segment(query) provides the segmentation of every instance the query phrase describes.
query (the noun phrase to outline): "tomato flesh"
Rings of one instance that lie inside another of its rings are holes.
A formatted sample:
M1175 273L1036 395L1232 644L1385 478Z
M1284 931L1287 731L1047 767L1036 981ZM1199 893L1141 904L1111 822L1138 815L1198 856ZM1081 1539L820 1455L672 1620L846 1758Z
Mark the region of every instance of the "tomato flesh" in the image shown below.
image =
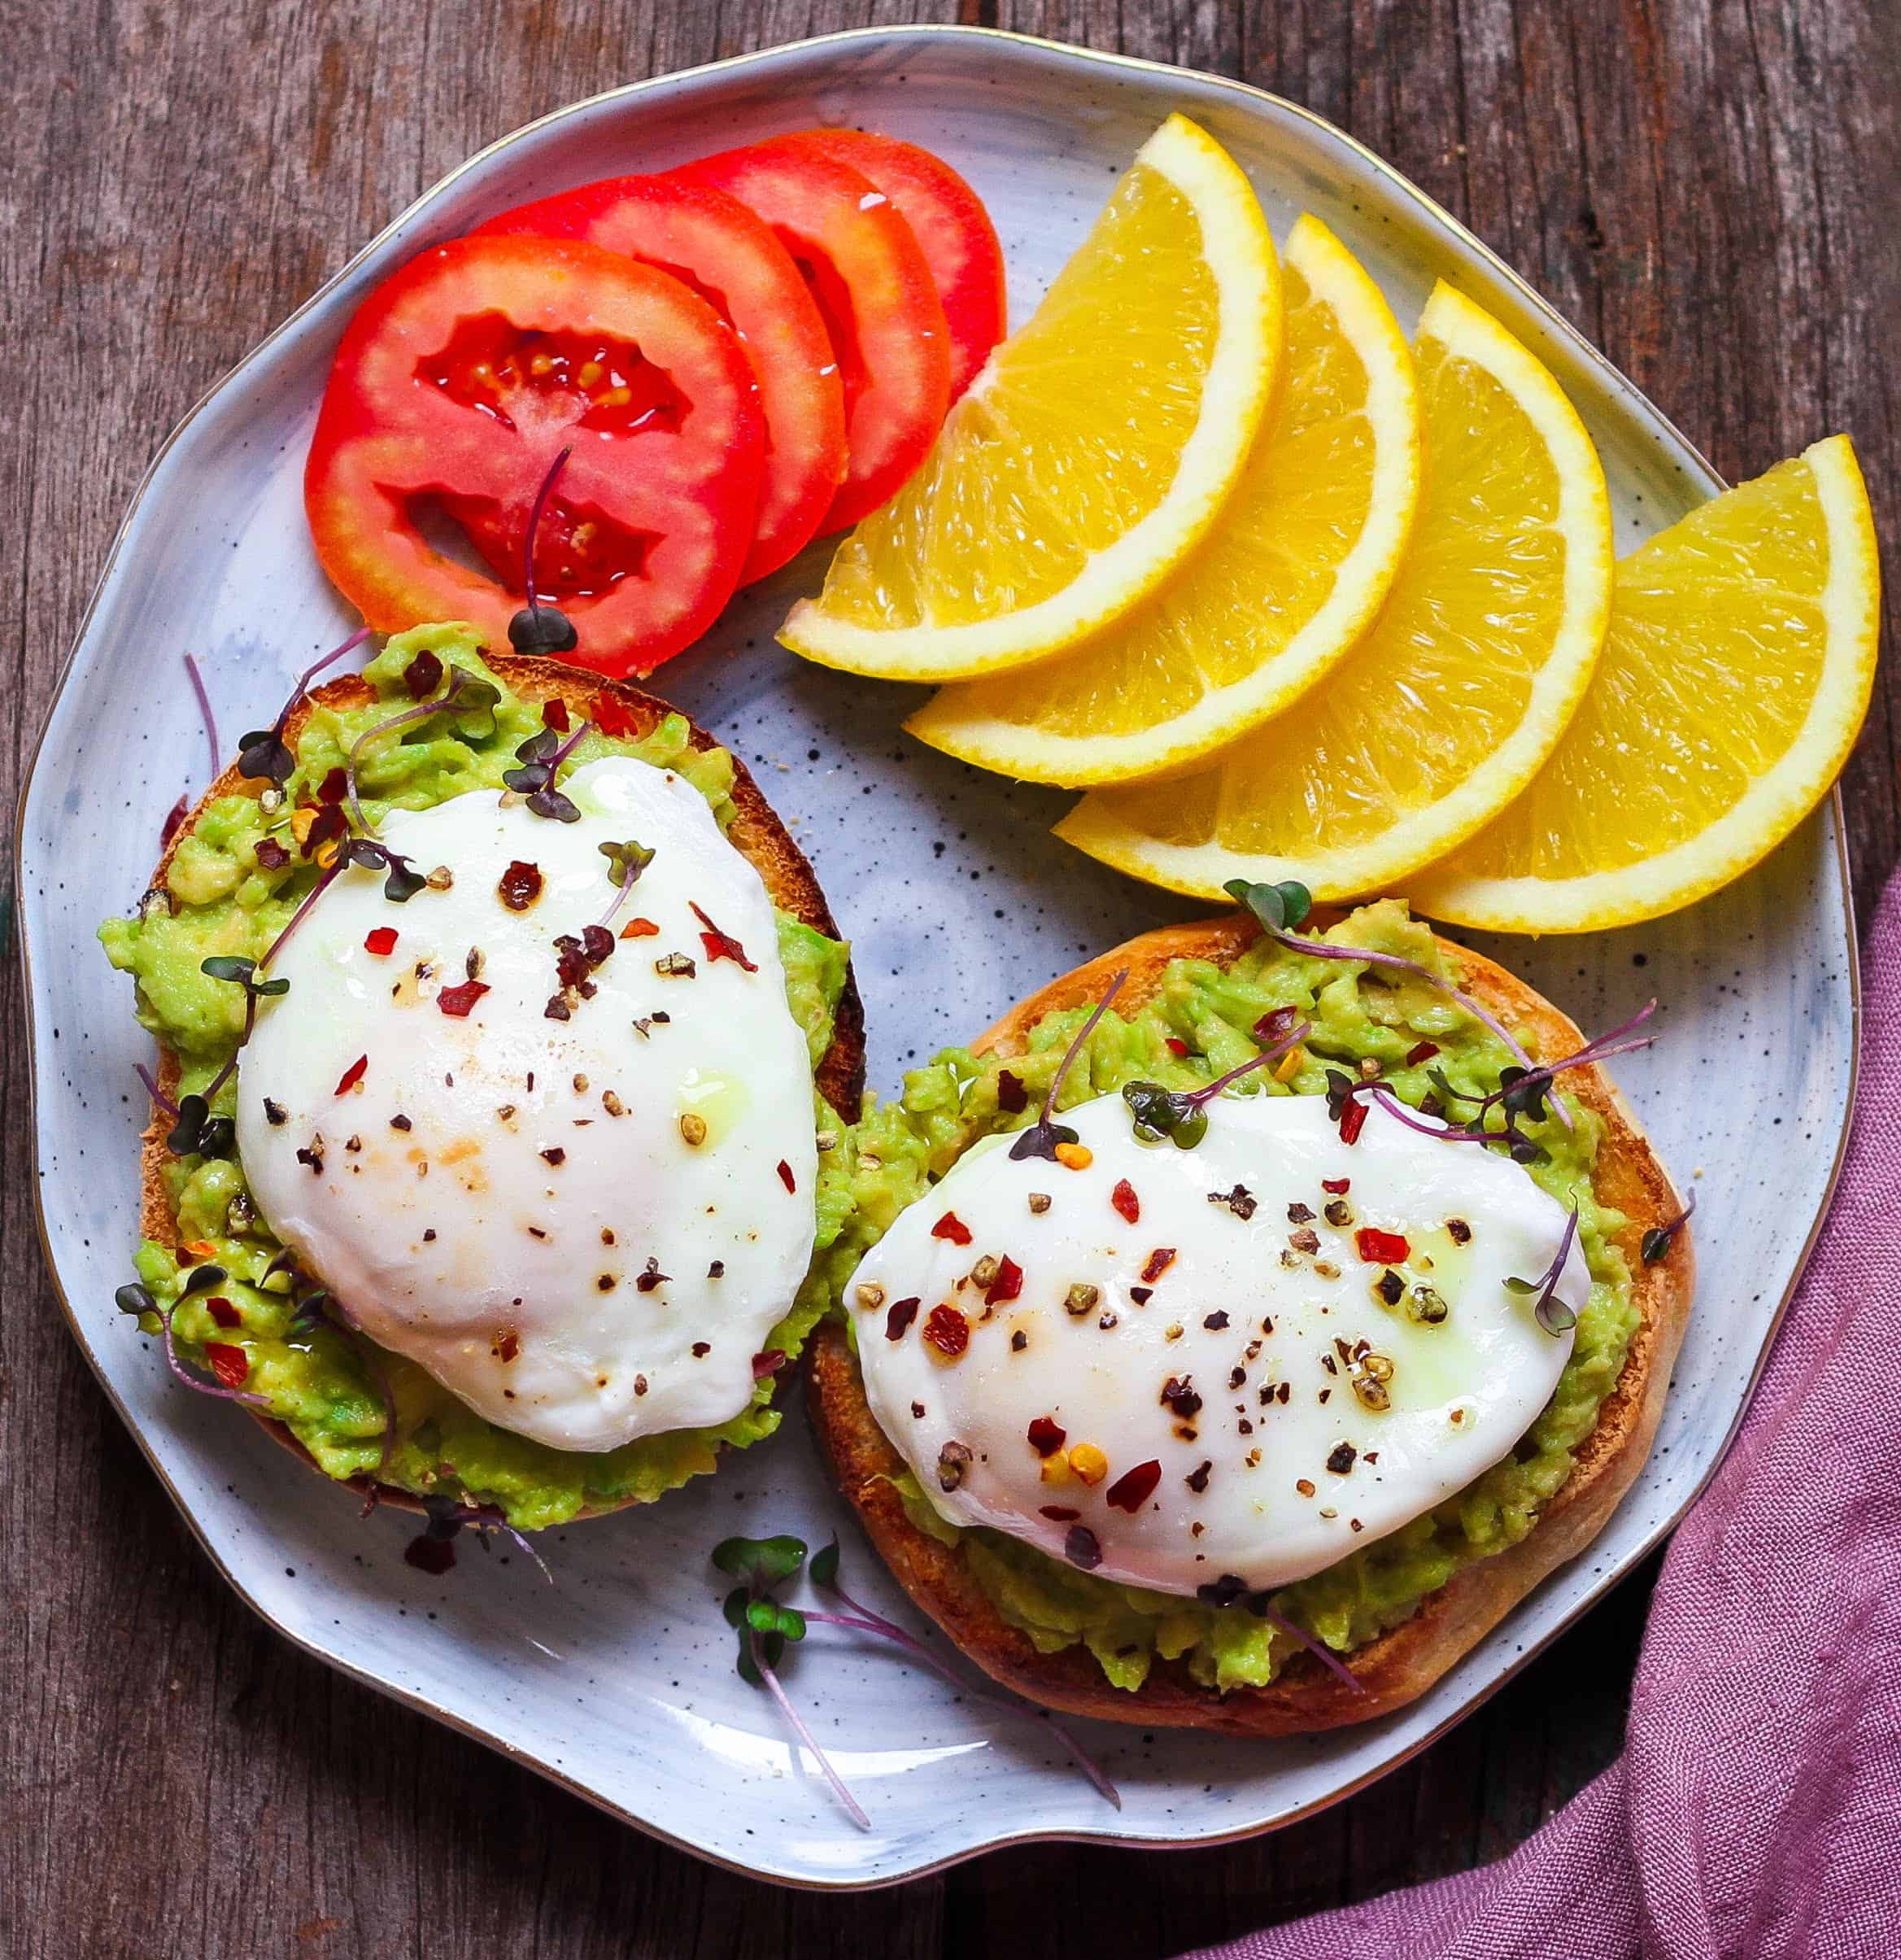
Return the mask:
M782 140L809 148L856 169L886 195L909 226L929 266L946 318L950 339L950 398L953 402L967 389L1007 329L1005 267L1000 241L985 207L967 181L942 159L916 145L874 133L843 129L821 129L798 133Z
M305 475L306 511L324 567L373 628L387 632L443 617L469 618L499 647L524 597L528 518L538 491L561 449L570 451L534 538L538 593L569 612L580 639L569 661L609 674L644 674L705 632L734 589L751 544L764 462L764 424L753 372L734 333L704 300L669 276L586 242L499 235L459 239L421 255L375 290L345 331L326 389ZM490 575L438 547L427 528L432 509L462 530Z
M733 327L756 373L766 427L766 452L755 531L741 574L742 583L765 576L789 560L817 533L845 474L847 452L844 395L824 318L776 233L742 203L716 188L670 177L631 176L599 181L506 212L483 225L477 235L503 234L580 239L650 264L683 282Z
M857 170L795 138L778 138L706 158L670 173L677 179L720 189L746 204L774 230L806 279L828 323L844 386L848 458L846 474L819 527L826 532L854 524L892 495L924 460L948 407L950 365L948 325L931 273L914 235L891 200Z

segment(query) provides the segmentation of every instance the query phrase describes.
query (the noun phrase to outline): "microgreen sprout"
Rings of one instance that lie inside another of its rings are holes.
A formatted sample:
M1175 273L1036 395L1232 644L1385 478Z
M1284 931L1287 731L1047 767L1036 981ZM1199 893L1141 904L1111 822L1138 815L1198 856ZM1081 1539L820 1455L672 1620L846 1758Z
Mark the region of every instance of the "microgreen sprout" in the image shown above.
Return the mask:
M624 842L602 842L597 848L608 862L608 872L615 886L614 894L599 923L604 928L609 923L653 858L654 851L630 839Z
M1641 1243L1642 1261L1646 1265L1659 1263L1668 1256L1678 1234L1695 1211L1696 1198L1694 1191L1681 1210L1663 1224L1651 1228L1644 1233Z
M1567 1303L1556 1297L1555 1290L1564 1269L1580 1224L1580 1209L1574 1201L1554 1260L1546 1272L1535 1281L1510 1276L1503 1282L1508 1290L1523 1296L1536 1295L1534 1314L1539 1325L1550 1334L1559 1337L1576 1325L1577 1312Z
M1311 1032L1311 1023L1295 1020L1295 1010L1285 1007L1262 1017L1254 1032L1271 1044L1252 1057L1200 1088L1191 1091L1172 1091L1153 1081L1137 1080L1126 1085L1122 1093L1134 1117L1134 1133L1139 1140L1149 1143L1166 1137L1179 1149L1192 1149L1204 1138L1207 1128L1206 1107L1236 1080L1281 1059Z
M524 546L524 590L527 604L513 615L508 626L509 642L517 653L527 656L558 654L571 652L578 644L578 635L572 622L557 608L539 603L534 568L537 535L543 509L556 479L572 454L571 446L560 451L541 483L531 508Z
M519 746L515 753L520 766L504 772L502 780L508 789L526 797L528 808L536 815L568 823L578 820L580 810L554 785L560 766L592 727L592 722L584 719L564 741L556 728L546 725Z
M1310 896L1306 887L1291 880L1277 884L1254 884L1238 879L1228 881L1223 888L1254 917L1265 936L1291 950L1321 959L1351 962L1410 973L1445 994L1498 1037L1524 1069L1532 1068L1531 1057L1502 1024L1476 1000L1419 962L1369 949L1341 946L1319 937L1301 937L1295 930L1310 911ZM1568 1129L1572 1119L1560 1105L1558 1115Z
M427 720L446 711L453 714L459 722L468 714L489 714L492 733L492 712L501 699L499 689L492 683L478 679L468 670L458 666L449 670L447 684L443 692L365 729L353 741L345 760L348 805L353 822L360 832L373 834L374 827L368 821L360 803L357 775L360 756L367 744L395 730ZM442 673L440 659L429 654L436 674ZM413 667L425 657L420 653Z
M1074 1036L1057 1067L1036 1122L1017 1136L1008 1153L1011 1159L1020 1161L1033 1157L1053 1163L1059 1146L1077 1142L1077 1133L1071 1128L1056 1124L1053 1120L1059 1093L1066 1078L1089 1037L1130 976L1126 967L1114 974L1105 992Z
M295 759L283 738L289 718L316 676L370 637L371 629L365 626L299 674L282 709L269 729L250 731L241 738L238 765L241 775L251 779L267 779L281 790L295 767Z
M870 1831L870 1819L793 1707L774 1670L788 1641L803 1639L806 1622L796 1609L781 1604L773 1596L774 1589L796 1576L807 1557L804 1542L786 1535L760 1539L728 1538L715 1547L710 1557L717 1569L743 1582L726 1596L722 1611L739 1637L738 1672L749 1684L769 1690L797 1737L813 1756L847 1813L861 1830Z
M972 1687L919 1639L849 1594L839 1577L839 1550L835 1538L807 1559L804 1541L784 1535L758 1539L731 1538L722 1542L710 1556L716 1568L741 1582L723 1600L724 1616L739 1635L738 1671L750 1684L771 1692L796 1735L813 1755L844 1807L861 1829L870 1829L870 1822L791 1705L775 1671L789 1643L803 1639L810 1625L832 1626L889 1640L911 1659L931 1669L964 1696L1007 1713L1041 1714L1009 1696ZM1099 1793L1116 1809L1122 1808L1119 1793L1064 1725L1045 1716L1053 1733ZM813 1585L836 1599L848 1611L800 1610L778 1600L777 1590L796 1577L803 1565Z
M176 1120L166 1144L174 1155L223 1156L233 1146L236 1135L231 1118L211 1115L210 1107L236 1069L238 1055L254 1031L258 1000L288 993L288 979L259 980L259 963L240 955L217 955L203 960L200 970L209 978L239 985L245 994L244 1021L238 1042L231 1054L203 1091L184 1094L168 1110ZM147 1077L155 1100L165 1104Z
M428 1521L423 1532L405 1549L404 1561L437 1575L455 1565L452 1541L465 1526L474 1530L485 1553L489 1548L489 1536L498 1529L504 1531L536 1565L548 1584L554 1585L553 1574L525 1535L510 1523L499 1505L472 1504L447 1493L433 1493L422 1499ZM371 1502L364 1506L364 1517L374 1507L375 1493L373 1489Z

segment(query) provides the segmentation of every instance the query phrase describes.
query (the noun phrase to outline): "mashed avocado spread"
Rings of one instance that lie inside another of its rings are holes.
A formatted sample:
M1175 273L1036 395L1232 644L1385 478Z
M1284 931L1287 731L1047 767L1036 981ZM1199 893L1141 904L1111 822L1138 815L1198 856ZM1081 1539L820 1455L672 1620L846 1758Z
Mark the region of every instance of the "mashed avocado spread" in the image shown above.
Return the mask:
M1177 1089L1197 1087L1258 1052L1248 1031L1266 1011L1291 1006L1314 1025L1300 1072L1288 1082L1267 1081L1264 1093L1323 1095L1326 1068L1375 1059L1391 1089L1415 1107L1435 1091L1425 1068L1441 1068L1456 1090L1489 1093L1513 1058L1501 1041L1437 989L1412 976L1304 957L1262 940L1226 971L1199 959L1173 962L1153 997L1129 1017L1105 1014L1062 1088L1065 1107L1145 1078ZM1637 1321L1625 1259L1611 1238L1625 1221L1594 1201L1590 1177L1603 1126L1589 1109L1566 1097L1573 1129L1556 1118L1523 1126L1550 1155L1529 1173L1561 1203L1579 1205L1581 1238L1594 1282L1576 1326L1574 1350L1550 1400L1511 1453L1461 1492L1408 1525L1275 1596L1272 1609L1341 1652L1353 1650L1403 1621L1460 1569L1522 1539L1563 1481L1619 1377ZM907 1473L895 1481L913 1525L958 1551L1004 1617L1046 1652L1084 1643L1114 1685L1140 1688L1156 1658L1182 1661L1196 1681L1222 1689L1267 1684L1297 1646L1242 1604L1220 1608L1115 1582L1075 1569L1001 1532L950 1524ZM1029 1110L1012 1115L997 1106L999 1061L952 1049L908 1076L900 1100L871 1110L835 1153L833 1197L848 1197L851 1210L822 1260L835 1298L893 1220L980 1137L1029 1124L1085 1008L1046 1015L1030 1033L1027 1054L1007 1063L1028 1089ZM1360 909L1327 936L1340 943L1403 955L1452 979L1432 933L1394 900ZM1437 1046L1431 1062L1409 1067L1406 1058L1424 1041Z
M172 1331L181 1356L210 1374L207 1342L244 1351L244 1390L259 1394L330 1476L366 1474L407 1491L497 1507L519 1529L556 1526L585 1508L649 1500L714 1466L719 1444L743 1448L778 1427L771 1377L758 1383L752 1405L719 1427L651 1435L601 1454L560 1451L489 1424L415 1365L321 1322L294 1326L289 1277L268 1271L281 1247L256 1213L235 1154L168 1159L164 1177L189 1265L155 1241L141 1245L137 1277L162 1306L177 1303ZM162 891L149 895L137 915L99 928L108 958L135 979L137 1018L181 1062L181 1093L203 1091L234 1050L242 1027L243 992L200 971L209 955L262 956L317 879L317 870L295 850L257 852L268 836L290 845L290 814L309 798L364 730L412 703L403 671L423 650L500 688L492 714L434 717L366 751L357 770L364 808L373 825L390 809L423 810L475 788L499 788L519 745L542 727L539 707L511 693L483 664L473 629L453 624L425 626L394 638L364 671L377 701L341 712L316 705L294 745L295 765L281 805L268 812L252 794L216 798L179 843ZM816 1063L830 1045L848 949L781 912L777 921L790 1006ZM591 731L573 753L576 766L608 755L631 756L675 772L703 795L723 826L732 819L733 760L723 749L695 750L686 718L669 714L645 737L620 739ZM766 1343L794 1357L835 1292L829 1252L850 1209L844 1171L822 1142L843 1126L815 1094L822 1149L815 1262L791 1308ZM180 1299L189 1266L211 1262L229 1274L215 1294L237 1310L236 1329L213 1320L208 1290ZM386 1420L379 1369L395 1403L395 1439L385 1460ZM220 1089L211 1113L233 1113L235 1077Z

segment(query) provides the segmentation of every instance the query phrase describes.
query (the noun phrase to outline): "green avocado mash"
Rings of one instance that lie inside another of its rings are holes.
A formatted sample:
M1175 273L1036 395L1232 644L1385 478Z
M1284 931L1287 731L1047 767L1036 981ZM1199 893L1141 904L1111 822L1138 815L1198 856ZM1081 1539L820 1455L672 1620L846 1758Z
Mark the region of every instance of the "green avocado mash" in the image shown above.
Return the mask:
M1489 1093L1513 1059L1502 1043L1442 993L1410 976L1303 957L1263 940L1225 971L1203 960L1175 961L1154 997L1129 1018L1105 1014L1062 1087L1066 1107L1145 1078L1179 1089L1201 1085L1258 1051L1248 1031L1266 1011L1291 1005L1314 1024L1302 1069L1290 1082L1267 1081L1264 1093L1323 1094L1326 1067L1375 1059L1395 1093L1415 1107L1433 1090L1424 1068L1405 1059L1422 1040L1437 1045L1432 1061L1460 1091ZM1611 1238L1624 1220L1595 1203L1590 1178L1602 1125L1589 1109L1565 1098L1576 1128L1551 1120L1525 1128L1550 1154L1531 1174L1560 1202L1579 1204L1581 1238L1594 1283L1576 1328L1574 1350L1550 1401L1511 1453L1458 1495L1406 1526L1274 1596L1273 1609L1339 1652L1349 1652L1402 1621L1460 1568L1521 1539L1560 1485L1620 1374L1637 1321L1625 1259ZM1084 1643L1115 1686L1140 1688L1156 1657L1182 1660L1197 1681L1223 1690L1269 1683L1297 1645L1240 1604L1219 1609L1087 1574L1004 1534L949 1523L908 1473L895 1481L913 1525L960 1551L1001 1614L1045 1652ZM1030 1110L1012 1115L997 1107L999 1061L952 1049L908 1076L898 1102L875 1108L843 1141L834 1169L848 1182L852 1211L824 1256L827 1279L838 1299L858 1260L899 1214L980 1137L1030 1123L1085 1009L1049 1015L1031 1030L1027 1054L1007 1064L1028 1089ZM1393 900L1360 909L1327 936L1340 943L1397 954L1445 973L1433 936Z
M747 1447L777 1429L770 1377L759 1382L752 1405L720 1427L651 1435L602 1454L563 1451L499 1428L477 1416L414 1364L364 1343L368 1355L329 1323L294 1330L288 1277L268 1271L281 1248L251 1205L242 1167L233 1157L190 1155L168 1161L164 1174L180 1239L229 1274L216 1292L238 1308L238 1328L220 1326L201 1292L177 1304L172 1328L181 1356L208 1373L206 1342L243 1349L245 1381L333 1478L366 1474L409 1491L499 1506L511 1525L526 1530L560 1524L586 1508L648 1500L715 1466L717 1446ZM295 765L281 805L269 812L251 794L217 798L179 845L162 894L149 895L137 914L99 928L108 958L135 979L137 1018L181 1062L181 1093L203 1090L232 1053L242 1028L242 989L201 972L208 955L262 956L318 875L294 849L280 867L259 865L256 848L269 832L289 844L288 815L338 765L361 731L412 703L403 671L423 649L499 687L470 626L446 623L394 637L364 671L377 703L341 712L315 706L294 745ZM474 788L499 788L519 745L542 727L538 707L503 689L491 715L431 718L367 750L358 770L364 811L373 824L390 809L422 810ZM791 1011L805 1031L814 1063L826 1051L846 974L848 948L781 913L778 931ZM618 753L674 770L704 796L722 825L731 819L732 758L722 750L695 750L686 718L674 714L638 740L589 733L573 753L576 766ZM830 1153L821 1155L814 1268L767 1344L795 1357L831 1294L826 1258L850 1207ZM184 1278L172 1251L148 1240L137 1255L138 1278L162 1305L179 1302ZM396 1407L396 1439L385 1461L386 1409L373 1368L384 1374ZM822 1138L842 1126L815 1094L815 1120ZM212 1113L233 1112L235 1079L221 1089Z

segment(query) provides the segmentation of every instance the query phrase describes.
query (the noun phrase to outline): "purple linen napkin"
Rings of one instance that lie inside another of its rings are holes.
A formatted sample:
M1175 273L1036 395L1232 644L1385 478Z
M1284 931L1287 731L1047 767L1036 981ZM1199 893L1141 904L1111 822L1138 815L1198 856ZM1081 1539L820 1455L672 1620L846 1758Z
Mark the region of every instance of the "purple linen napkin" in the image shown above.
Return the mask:
M1633 1691L1624 1756L1506 1859L1479 1870L1205 1949L1201 1960L1842 1960L1901 1955L1901 877L1886 893L1866 947L1864 1061L1858 1110L1835 1204L1734 1447L1676 1534L1657 1586ZM1726 1303L1701 1294L1694 1314L1720 1318ZM1706 1213L1698 1229L1720 1233L1723 1220Z

